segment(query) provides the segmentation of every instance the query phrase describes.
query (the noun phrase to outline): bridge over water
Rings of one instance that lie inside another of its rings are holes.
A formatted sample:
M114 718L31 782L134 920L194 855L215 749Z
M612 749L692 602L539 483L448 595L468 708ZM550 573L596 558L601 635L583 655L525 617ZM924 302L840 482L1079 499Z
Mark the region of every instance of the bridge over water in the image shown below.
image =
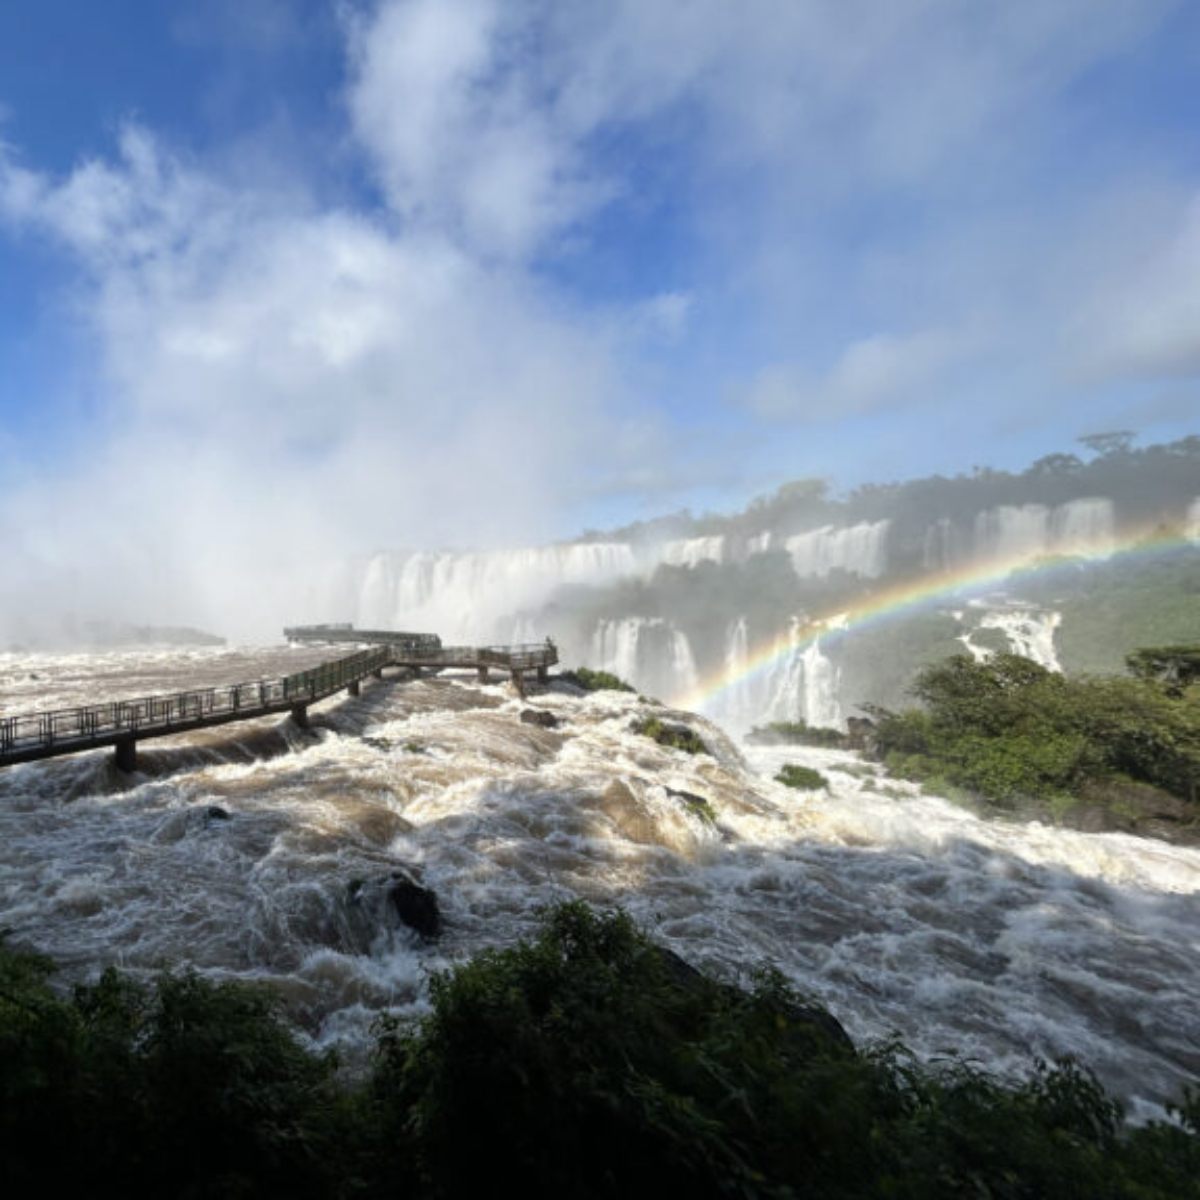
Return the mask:
M284 631L288 641L315 643L352 643L366 648L303 671L276 678L0 718L0 767L39 760L113 745L117 767L127 772L136 769L136 744L143 739L175 735L199 729L286 712L300 725L307 726L309 706L341 691L358 696L362 679L371 676L382 678L385 668L398 667L421 673L470 668L486 683L492 670L508 671L517 690L523 693L524 676L532 670L544 682L549 667L558 661L556 647L548 640L542 645L475 647L444 647L436 635L354 630L350 625L293 627Z

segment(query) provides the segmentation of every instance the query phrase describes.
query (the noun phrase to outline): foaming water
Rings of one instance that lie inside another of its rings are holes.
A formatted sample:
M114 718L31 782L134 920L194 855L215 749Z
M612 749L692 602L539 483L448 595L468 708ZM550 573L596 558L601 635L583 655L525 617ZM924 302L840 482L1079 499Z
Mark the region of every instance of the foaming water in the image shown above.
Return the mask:
M1121 835L1075 833L1035 824L993 823L888 778L849 752L741 747L699 716L665 714L693 725L715 751L713 757L668 750L630 731L645 702L618 692L578 695L552 685L521 700L505 685L448 678L369 681L358 698L335 698L313 708L309 732L276 718L141 745L138 774L123 777L101 751L0 771L0 928L56 957L69 978L89 978L109 963L142 974L185 963L215 977L265 980L281 992L298 1025L318 1041L361 1050L380 1010L420 1011L429 972L532 933L542 906L572 897L625 907L643 926L701 968L731 979L768 964L826 1005L860 1043L895 1036L927 1058L953 1052L1003 1072L1024 1073L1035 1059L1074 1055L1138 1111L1151 1112L1200 1073L1200 851ZM4 656L4 710L39 708L283 673L299 660L281 649L97 656L90 674L86 656ZM426 942L361 889L402 869L438 893L445 932ZM799 794L772 780L783 761L815 766L830 782L829 790ZM552 714L554 727L521 721L530 706Z

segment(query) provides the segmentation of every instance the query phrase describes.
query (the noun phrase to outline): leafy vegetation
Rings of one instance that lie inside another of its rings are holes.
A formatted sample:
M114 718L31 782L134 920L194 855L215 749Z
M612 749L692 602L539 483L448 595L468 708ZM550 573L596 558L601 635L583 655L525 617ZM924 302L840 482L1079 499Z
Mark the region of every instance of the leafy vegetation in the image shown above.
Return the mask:
M1106 804L1122 823L1137 826L1138 808L1171 811L1186 824L1200 820L1196 789L1200 783L1200 685L1155 677L1067 677L1014 654L997 654L984 663L959 654L925 667L911 688L924 707L895 712L876 708L876 749L891 771L901 776L971 793L1010 808L1027 801L1047 801L1063 815L1075 804ZM1182 802L1173 811L1164 796Z
M700 735L686 725L675 723L665 722L656 716L648 716L635 721L631 727L633 732L649 738L666 747L681 750L689 754L710 754L708 748Z
M567 672L563 672L562 677L589 691L606 690L614 690L628 692L635 692L634 688L614 674L609 672L594 670L584 667L577 667Z
M799 790L829 790L829 781L820 771L802 765L789 763L783 765L775 776L775 780L791 788Z
M841 748L846 745L847 735L839 729L811 726L802 721L792 722L776 721L760 727L754 727L744 737L749 744L772 745L800 745L830 748Z
M382 1018L367 1073L349 1078L331 1056L311 1052L289 1031L264 992L179 974L142 986L111 972L92 986L56 991L47 961L0 945L0 1184L7 1195L110 1194L171 1200L217 1197L450 1200L492 1194L585 1200L686 1194L700 1199L820 1196L828 1200L972 1196L1107 1200L1183 1200L1200 1196L1200 1093L1185 1091L1171 1118L1133 1126L1088 1070L1070 1061L1038 1065L1024 1081L1003 1082L956 1058L923 1066L897 1044L855 1049L829 1014L805 1001L773 970L760 971L741 988L706 979L650 939L620 910L600 913L574 900L547 911L537 936L432 976L429 1013L418 1019Z

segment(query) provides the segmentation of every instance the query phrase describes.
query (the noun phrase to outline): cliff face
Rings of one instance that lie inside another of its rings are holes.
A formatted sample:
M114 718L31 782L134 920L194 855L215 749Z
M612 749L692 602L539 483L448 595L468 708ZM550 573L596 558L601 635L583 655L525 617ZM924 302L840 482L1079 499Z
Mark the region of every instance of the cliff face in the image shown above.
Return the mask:
M1200 588L1200 438L1135 452L1122 446L1087 464L1070 455L1050 456L1019 475L991 472L866 488L835 501L818 481L798 481L730 516L682 514L553 546L471 554L385 553L337 568L313 592L307 620L352 620L361 627L429 628L451 642L517 642L554 636L566 662L613 672L656 698L700 708L737 730L775 719L842 726L860 703L903 704L908 681L921 662L953 652L1013 649L1056 669L1122 671L1124 655L1143 644L1200 637L1192 601Z

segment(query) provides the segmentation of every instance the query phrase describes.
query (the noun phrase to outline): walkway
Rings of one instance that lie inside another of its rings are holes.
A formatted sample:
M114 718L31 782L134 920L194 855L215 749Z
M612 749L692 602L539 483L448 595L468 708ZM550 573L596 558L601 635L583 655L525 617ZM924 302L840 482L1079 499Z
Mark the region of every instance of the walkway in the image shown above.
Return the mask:
M116 766L127 772L135 770L137 741L286 712L302 727L308 724L308 706L343 690L358 696L362 679L370 675L381 679L385 668L393 666L420 672L460 668L471 669L485 682L491 669L508 670L516 689L523 694L523 674L532 670L544 682L548 667L558 661L556 649L549 640L542 646L486 647L443 647L437 635L417 635L380 631L354 631L350 626L308 626L284 630L289 641L352 642L368 646L351 655L281 678L0 718L0 767L110 746L115 747Z

